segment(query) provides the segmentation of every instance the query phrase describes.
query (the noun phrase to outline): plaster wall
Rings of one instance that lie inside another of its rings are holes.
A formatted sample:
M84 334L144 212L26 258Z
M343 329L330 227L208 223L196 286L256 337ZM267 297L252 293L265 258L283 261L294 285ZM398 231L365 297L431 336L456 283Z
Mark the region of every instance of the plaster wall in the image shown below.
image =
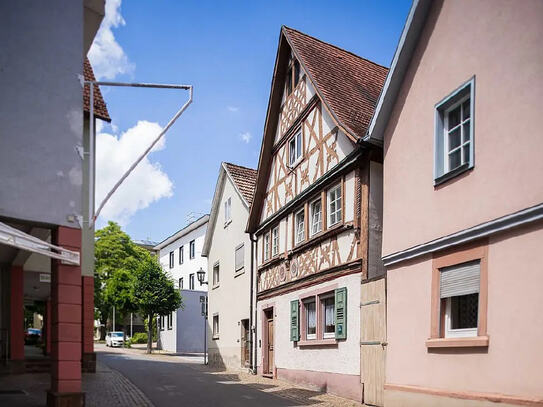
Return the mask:
M407 385L461 392L497 393L518 396L543 398L543 380L541 374L543 359L541 348L543 341L543 299L540 288L543 284L541 243L543 239L543 222L491 237L488 249L488 295L487 330L489 338L489 348L452 348L429 351L424 344L430 335L430 325L432 261L431 256L388 270L387 282L387 335L386 382L392 384Z
M244 232L249 212L228 176L226 175L220 201L216 224L214 228L208 258L208 274L212 283L214 265L219 262L219 284L215 285L211 284L209 292L209 335L208 339L210 364L238 369L241 365L241 319L249 319L250 295L251 251L251 242L248 234ZM236 272L235 267L235 250L240 244L244 244L244 266L243 270ZM231 222L226 225L224 221L224 202L231 197ZM219 317L220 332L218 338L212 338L212 329L213 315L218 313Z
M83 1L60 0L53 2L9 1L0 3L0 87L2 94L0 101L0 167L0 216L72 227L79 227L75 217L81 215L82 175L82 160L75 148L82 145L83 122L82 88L78 78L83 68Z
M384 136L384 218L383 255L387 255L543 202L543 189L541 185L543 142L538 118L543 97L542 62L543 58L543 2L536 0L516 1L506 0L454 1L434 1ZM475 159L473 169L436 188L433 184L435 105L475 75L474 143Z
M262 327L262 310L274 306L274 330L275 368L280 369L287 369L305 371L325 372L352 375L360 375L360 273L345 276L300 290L295 291L257 302L257 306L259 318L257 329L258 344L257 349L257 364L261 369L262 363L263 336ZM347 287L347 339L338 341L337 346L300 347L290 340L290 300L299 299L304 293L314 291L327 286Z

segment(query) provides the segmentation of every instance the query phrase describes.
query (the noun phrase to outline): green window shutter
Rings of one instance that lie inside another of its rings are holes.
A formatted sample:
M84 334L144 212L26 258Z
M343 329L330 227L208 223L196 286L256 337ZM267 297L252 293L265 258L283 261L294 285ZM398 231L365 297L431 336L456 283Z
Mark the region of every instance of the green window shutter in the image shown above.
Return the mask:
M299 341L299 307L298 300L295 300L291 301L290 326L290 340L295 342Z
M347 287L335 289L335 339L346 339L347 335Z

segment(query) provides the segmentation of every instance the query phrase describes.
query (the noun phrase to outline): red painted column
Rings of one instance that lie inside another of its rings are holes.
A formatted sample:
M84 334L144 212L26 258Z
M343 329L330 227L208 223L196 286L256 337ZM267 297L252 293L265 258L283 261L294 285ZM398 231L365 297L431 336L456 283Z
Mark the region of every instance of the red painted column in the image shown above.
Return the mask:
M51 353L51 337L52 317L51 310L52 312L51 303L51 299L46 300L46 306L45 313L46 311L45 322L45 349L46 355L50 355Z
M82 276L82 297L83 301L82 314L82 368L83 372L87 372L94 373L96 370L96 357L94 351L94 278L89 276Z
M11 266L10 273L10 331L9 335L10 353L10 359L13 363L14 367L18 363L22 365L24 358L24 303L23 299L24 295L24 279L23 268L20 266Z
M82 393L81 372L82 327L81 267L65 264L58 260L53 260L52 265L51 300L52 309L51 344L51 388L47 395L47 406L79 406L84 405L84 394ZM75 251L80 251L81 245L81 230L59 226L54 234L53 244Z

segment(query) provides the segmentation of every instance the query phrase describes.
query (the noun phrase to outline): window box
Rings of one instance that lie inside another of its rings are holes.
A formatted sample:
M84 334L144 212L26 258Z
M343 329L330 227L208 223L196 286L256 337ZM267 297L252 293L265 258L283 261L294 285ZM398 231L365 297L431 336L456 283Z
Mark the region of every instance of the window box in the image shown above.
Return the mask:
M461 86L451 94L438 103L435 107L436 122L435 135L434 180L434 185L438 185L474 167L474 105L475 79L473 78Z

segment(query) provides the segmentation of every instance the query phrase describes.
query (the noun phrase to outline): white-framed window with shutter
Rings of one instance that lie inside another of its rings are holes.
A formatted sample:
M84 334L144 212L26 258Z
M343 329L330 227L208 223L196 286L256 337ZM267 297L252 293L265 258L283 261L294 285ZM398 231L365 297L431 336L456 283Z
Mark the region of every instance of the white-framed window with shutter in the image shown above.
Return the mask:
M303 302L305 310L306 338L304 339L309 340L316 339L317 335L317 313L315 297L310 299Z
M441 303L445 308L444 328L443 330L445 337L470 337L477 336L478 322L480 283L480 261L476 260L452 266L445 267L440 269L440 293Z
M244 245L243 243L239 245L238 245L235 250L235 273L242 273L244 270Z

